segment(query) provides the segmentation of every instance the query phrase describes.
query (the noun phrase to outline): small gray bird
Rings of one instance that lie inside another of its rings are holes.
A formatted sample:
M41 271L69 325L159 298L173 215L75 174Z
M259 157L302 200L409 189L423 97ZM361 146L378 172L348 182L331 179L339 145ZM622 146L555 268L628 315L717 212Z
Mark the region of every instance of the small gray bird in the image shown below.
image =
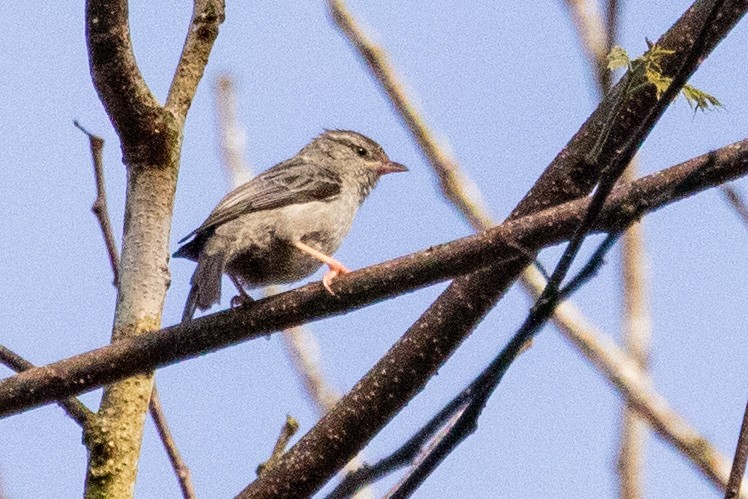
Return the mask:
M333 130L324 133L305 146L297 155L265 171L226 195L217 205L202 225L180 240L180 244L194 237L176 251L173 256L197 261L197 266L191 280L191 287L181 321L191 320L197 308L204 310L220 301L222 273L228 274L243 296L248 297L242 290L273 284L292 282L312 274L324 263L331 269L323 278L324 287L332 294L331 281L338 275L348 272L345 266L331 256L337 249L350 228L357 210L383 174L408 171L406 167L389 159L381 147L371 139L353 131Z

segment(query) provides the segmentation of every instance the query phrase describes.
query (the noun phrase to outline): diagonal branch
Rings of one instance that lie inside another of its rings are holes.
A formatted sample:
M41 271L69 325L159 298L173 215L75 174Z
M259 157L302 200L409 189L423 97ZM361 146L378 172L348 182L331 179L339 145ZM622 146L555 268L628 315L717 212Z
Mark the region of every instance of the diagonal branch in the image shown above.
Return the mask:
M740 493L742 483L744 482L744 475L746 467L746 461L748 458L748 405L746 405L737 443L731 471L729 477L729 482L726 489L725 499L734 499L738 497Z
M318 489L348 459L392 418L423 386L488 312L531 260L526 257L511 266L499 265L456 280L340 403L286 454L279 464L241 492L243 497L262 497L290 492L308 494ZM605 165L598 161L591 165L585 160L591 151L599 149L598 158L616 158L614 151L629 143L639 146L660 116L649 111L657 104L654 92L642 91L626 95L626 81L616 87L544 173L533 188L512 213L513 219L589 193L598 181ZM745 1L727 2L720 18L713 23L705 37L701 52L693 54L692 43L703 24L704 15L712 6L712 2L701 0L696 2L660 40L658 45L675 51L663 67L665 74L672 74L677 67L680 74L690 74L745 13L748 6ZM393 367L403 369L402 376L387 376ZM602 148L596 147L603 132L609 138ZM607 121L614 109L621 109L612 124Z
M72 419L85 429L89 420L94 414L84 404L74 397L64 399L60 399L57 403L68 415ZM0 344L0 362L16 372L23 372L35 368L36 366L4 346Z
M154 381L149 404L149 411L160 439L166 452L173 470L177 478L183 498L188 499L193 499L197 497L191 477L190 470L179 451L174 438L167 423L157 388Z
M107 205L107 200L104 177L103 161L102 152L103 152L104 140L100 137L88 131L79 124L77 120L73 124L88 136L92 158L97 195L91 209L98 220L109 258L111 268L113 275L113 282L116 288L119 275L119 256L114 238Z
M327 0L331 15L336 24L356 48L385 91L396 112L400 115L423 154L437 173L444 193L450 202L457 206L464 215L469 218L474 227L484 227L493 225L484 202L480 197L480 192L473 182L458 168L454 160L435 139L433 133L406 93L384 51L372 41L348 10L343 0Z
M202 78L214 42L218 35L219 27L225 19L225 7L224 0L195 0L193 6L193 12L188 31L177 68L171 84L166 102L165 108L174 114L183 123L193 99L199 83Z
M748 205L741 194L733 187L729 185L724 185L720 188L723 194L734 210L746 226L748 229Z
M581 199L532 215L507 222L488 231L353 272L339 278L338 297L331 297L318 282L235 309L199 318L187 324L181 324L123 339L111 345L11 377L0 381L0 414L8 415L39 404L81 393L117 379L166 365L242 341L260 337L283 328L321 318L344 313L423 286L480 268L490 262L504 261L505 267L524 254L517 246L533 251L540 247L557 243L570 236L586 207L587 200ZM711 187L748 173L748 139L616 188L597 227L600 231L619 230L642 215Z

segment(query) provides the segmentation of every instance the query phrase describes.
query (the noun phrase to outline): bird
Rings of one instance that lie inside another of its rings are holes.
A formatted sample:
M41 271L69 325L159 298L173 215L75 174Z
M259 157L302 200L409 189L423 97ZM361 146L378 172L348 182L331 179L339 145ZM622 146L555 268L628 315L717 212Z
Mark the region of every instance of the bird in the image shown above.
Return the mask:
M357 132L348 130L327 130L302 148L296 155L270 168L231 191L220 201L202 224L178 242L183 245L172 255L176 258L184 258L197 262L181 322L191 321L197 309L206 310L220 301L222 274L227 274L239 290L238 302L251 298L244 291L258 287L297 281L312 274L324 264L329 268L322 281L326 290L334 296L331 283L334 278L349 271L342 263L332 257L349 230L360 206L384 174L409 171L406 167L389 159L382 147L373 140Z

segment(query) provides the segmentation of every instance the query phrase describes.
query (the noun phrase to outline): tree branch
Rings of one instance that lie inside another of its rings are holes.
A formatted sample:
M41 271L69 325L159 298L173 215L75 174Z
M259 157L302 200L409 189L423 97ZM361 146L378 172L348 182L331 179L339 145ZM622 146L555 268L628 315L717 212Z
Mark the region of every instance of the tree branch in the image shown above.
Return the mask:
M393 417L396 412L422 388L430 377L480 321L529 262L526 257L511 266L500 265L454 281L388 353L342 401L287 453L279 464L243 491L242 497L263 497L293 493L310 494L319 487L348 459ZM609 138L597 157L608 158L625 143L640 144L659 116L648 111L657 104L654 92L636 92L635 96L618 94L626 89L625 83L618 85L546 171L511 215L515 218L587 194L599 180L603 165L599 162L591 168L585 158L598 145L600 134L604 131ZM663 69L666 74L672 74L675 67L680 74L691 73L742 16L748 6L745 1L728 2L722 15L711 27L703 41L703 50L695 59L691 44L703 25L704 14L713 2L700 0L682 16L676 24L658 43L674 52ZM386 376L396 366L403 370L402 376ZM606 121L616 107L623 112L616 113L614 124ZM334 435L346 437L331 440Z
M88 422L94 413L87 408L84 404L74 397L62 399L56 403L66 412L66 414L80 426L85 429ZM14 352L0 344L0 362L17 373L26 371L36 367L30 362L26 360Z
M159 329L165 294L169 283L168 264L168 245L184 120L217 32L217 26L223 18L220 0L197 0L190 30L169 95L170 108L160 107L139 72L131 46L126 0L86 0L86 35L93 83L119 136L128 173L127 191L118 292L112 336L113 344ZM153 383L152 373L141 371L131 378L106 387L98 413L98 425L86 434L84 440L89 451L85 493L87 498L132 496L141 444L143 425ZM203 22L213 23L214 28L205 29Z
M168 426L155 382L154 383L149 404L149 410L158 434L166 452L173 470L176 474L182 495L186 499L193 499L197 497L193 485L189 468L179 452L176 442Z
M93 134L80 125L78 121L74 121L74 125L88 136L94 170L94 175L97 195L91 209L98 221L106 247L113 276L113 283L116 288L118 280L119 256L116 246L108 210L103 168L103 160L102 156L104 141L101 137Z
M729 481L726 488L725 499L736 499L740 493L741 485L744 480L744 475L746 467L746 460L748 457L748 404L745 409L743 419L740 430L732 467L729 477Z
M84 392L106 383L243 341L264 336L278 330L321 318L345 313L421 287L493 264L503 268L510 267L528 251L557 243L570 236L587 206L587 199L579 199L535 214L509 221L490 230L356 271L338 278L335 297L326 292L321 283L314 283L237 308L202 317L190 322L122 339L114 344L35 369L0 381L0 415L8 415L37 405ZM748 173L748 139L741 141L617 188L609 200L597 226L600 231L619 231L646 213Z
M225 5L224 0L194 0L192 18L177 68L170 87L165 108L175 114L182 123L185 119L198 85L203 75L214 42L218 35L219 28L225 18Z
M722 185L721 190L727 200L733 208L736 213L741 219L748 229L748 205L738 191L730 185Z

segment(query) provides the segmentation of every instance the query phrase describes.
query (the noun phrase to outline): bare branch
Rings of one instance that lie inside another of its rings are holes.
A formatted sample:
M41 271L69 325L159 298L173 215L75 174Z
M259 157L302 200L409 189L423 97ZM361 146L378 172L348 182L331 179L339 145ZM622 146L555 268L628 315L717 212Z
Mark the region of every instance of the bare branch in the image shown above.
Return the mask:
M648 371L651 337L651 315L649 303L646 256L644 246L643 227L641 223L634 223L624 234L621 240L621 271L623 298L623 310L622 333L626 352L639 368L644 377ZM622 499L635 499L643 497L642 482L643 455L648 431L646 426L631 408L627 404L622 413L621 439L617 465ZM624 175L623 181L633 181L633 170L636 166L635 160Z
M305 389L318 414L322 415L334 406L341 396L330 386L321 370L316 352L318 352L318 347L315 336L306 328L297 326L284 330L282 337L288 355L292 360L297 376L303 384Z
M112 343L159 329L166 290L169 282L168 259L169 235L184 121L223 15L223 6L221 0L196 0L192 22L165 108L160 106L148 88L137 66L131 45L126 0L86 0L86 34L90 67L94 85L119 136L128 177L118 293L112 335ZM85 497L128 497L133 490L142 437L144 414L147 409L153 383L152 373L140 371L132 378L106 387L98 413L100 425L86 434L85 442L89 451Z
M84 404L74 397L62 399L56 403L68 414L68 416L85 429L87 424L94 415ZM3 345L0 345L0 363L6 366L16 372L22 372L37 367Z
M168 141L174 136L169 133L168 121L139 71L132 48L129 29L127 0L86 0L86 37L88 48L90 69L94 85L122 143L125 164L157 164L163 162L168 155Z
M666 399L655 390L649 378L642 374L637 364L607 335L595 328L584 316L576 306L569 302L563 302L557 307L555 315L556 324L567 339L579 349L605 376L608 381L619 391L630 406L666 441L670 443L692 462L711 482L722 489L726 486L728 473L728 462L705 438L684 419L670 408ZM545 286L545 278L537 271L532 268L528 275L528 283L536 293L540 293Z
M217 118L217 136L219 152L227 177L228 184L234 189L251 178L250 167L246 164L244 156L247 138L246 131L239 121L236 110L237 106L234 82L232 78L226 75L221 75L215 81L215 103Z
M75 120L74 125L88 136L91 148L97 192L97 197L92 208L98 220L107 249L114 278L114 285L117 286L119 271L119 256L116 248L107 206L107 201L103 169L103 160L102 155L104 140L88 131ZM156 428L172 465L185 498L195 498L194 488L191 482L189 470L181 456L169 429L160 402L154 380L149 408Z
M635 223L626 231L621 239L621 268L623 295L623 335L626 350L645 373L647 369L651 331L651 322L648 304L643 228L641 223ZM618 1L612 0L607 1L606 23L604 24L601 16L584 16L581 11L594 10L597 5L591 6L592 2L580 0L567 0L566 4L570 8L581 43L593 68L598 90L601 96L608 91L611 80L611 73L607 68L606 56L615 42L618 25ZM621 437L617 468L619 477L620 495L621 499L636 499L643 496L642 483L643 454L648 431L646 425L627 404L622 411ZM634 180L638 162L634 159L623 172L622 181L630 182Z
M224 0L194 0L192 17L187 35L176 71L169 90L165 108L173 113L180 122L184 121L208 61L214 42L218 35L219 27L225 18L225 9Z
M302 323L347 312L426 285L479 269L489 264L509 269L526 254L517 247L532 251L568 238L587 207L587 199L579 199L535 214L509 221L487 231L353 272L338 278L335 297L326 292L321 283L314 283L230 310L198 318L191 322L122 339L114 344L21 374L0 381L0 415L11 414L45 402L74 395L132 374L145 371ZM595 228L601 231L619 231L642 215L700 191L748 173L748 139L616 188ZM426 359L442 354L433 346L428 348Z
M111 268L113 275L113 284L116 288L118 280L119 256L116 246L108 211L103 168L103 161L102 154L104 143L104 139L91 133L81 126L78 121L74 121L74 125L87 135L89 139L92 158L97 195L91 209L98 220L109 258Z
M734 499L739 496L741 487L743 480L746 467L746 461L748 458L748 406L747 404L744 415L739 435L728 484L726 488L725 499Z
M600 11L598 2L590 0L564 0L571 17L582 47L597 81L604 82L605 87L609 86L609 73L605 62L611 39L604 28L606 24Z
M437 300L342 401L287 453L277 466L245 489L242 494L246 497L285 492L310 493L317 489L350 457L390 420L422 387L487 313L530 261L526 257L510 266L499 265L454 281ZM598 181L608 158L622 160L614 152L627 143L640 143L659 118L651 109L658 106L655 92L635 92L624 97L624 105L619 93L627 89L624 82L607 98L549 167L511 215L516 218L589 193ZM674 50L662 71L670 75L676 67L679 74L690 74L744 14L748 6L745 2L729 2L719 19L712 23L697 58L691 44L701 30L706 13L713 7L712 2L701 0L686 12L659 42L660 46ZM407 367L408 373L397 377L385 376L393 366ZM597 158L607 159L591 166L586 159L593 148L598 150ZM345 441L329 441L330 436L342 433L346 435ZM609 138L601 148L596 147L602 132ZM613 124L607 121L614 109L626 109L616 114Z
M735 211L747 227L748 229L748 205L738 191L733 187L726 184L721 187L722 192Z
M409 98L393 67L389 63L385 52L370 39L348 10L343 0L329 0L328 3L333 20L345 35L357 49L381 85L397 113L403 120L425 156L438 175L444 193L452 203L456 205L475 227L490 225L490 217L474 218L475 214L487 214L487 209L475 184L456 167L454 159L441 147L426 123Z
M288 415L275 444L270 457L265 463L259 464L256 471L259 476L267 469L272 467L280 458L285 451L289 441L298 430L300 428L297 420L289 415Z

